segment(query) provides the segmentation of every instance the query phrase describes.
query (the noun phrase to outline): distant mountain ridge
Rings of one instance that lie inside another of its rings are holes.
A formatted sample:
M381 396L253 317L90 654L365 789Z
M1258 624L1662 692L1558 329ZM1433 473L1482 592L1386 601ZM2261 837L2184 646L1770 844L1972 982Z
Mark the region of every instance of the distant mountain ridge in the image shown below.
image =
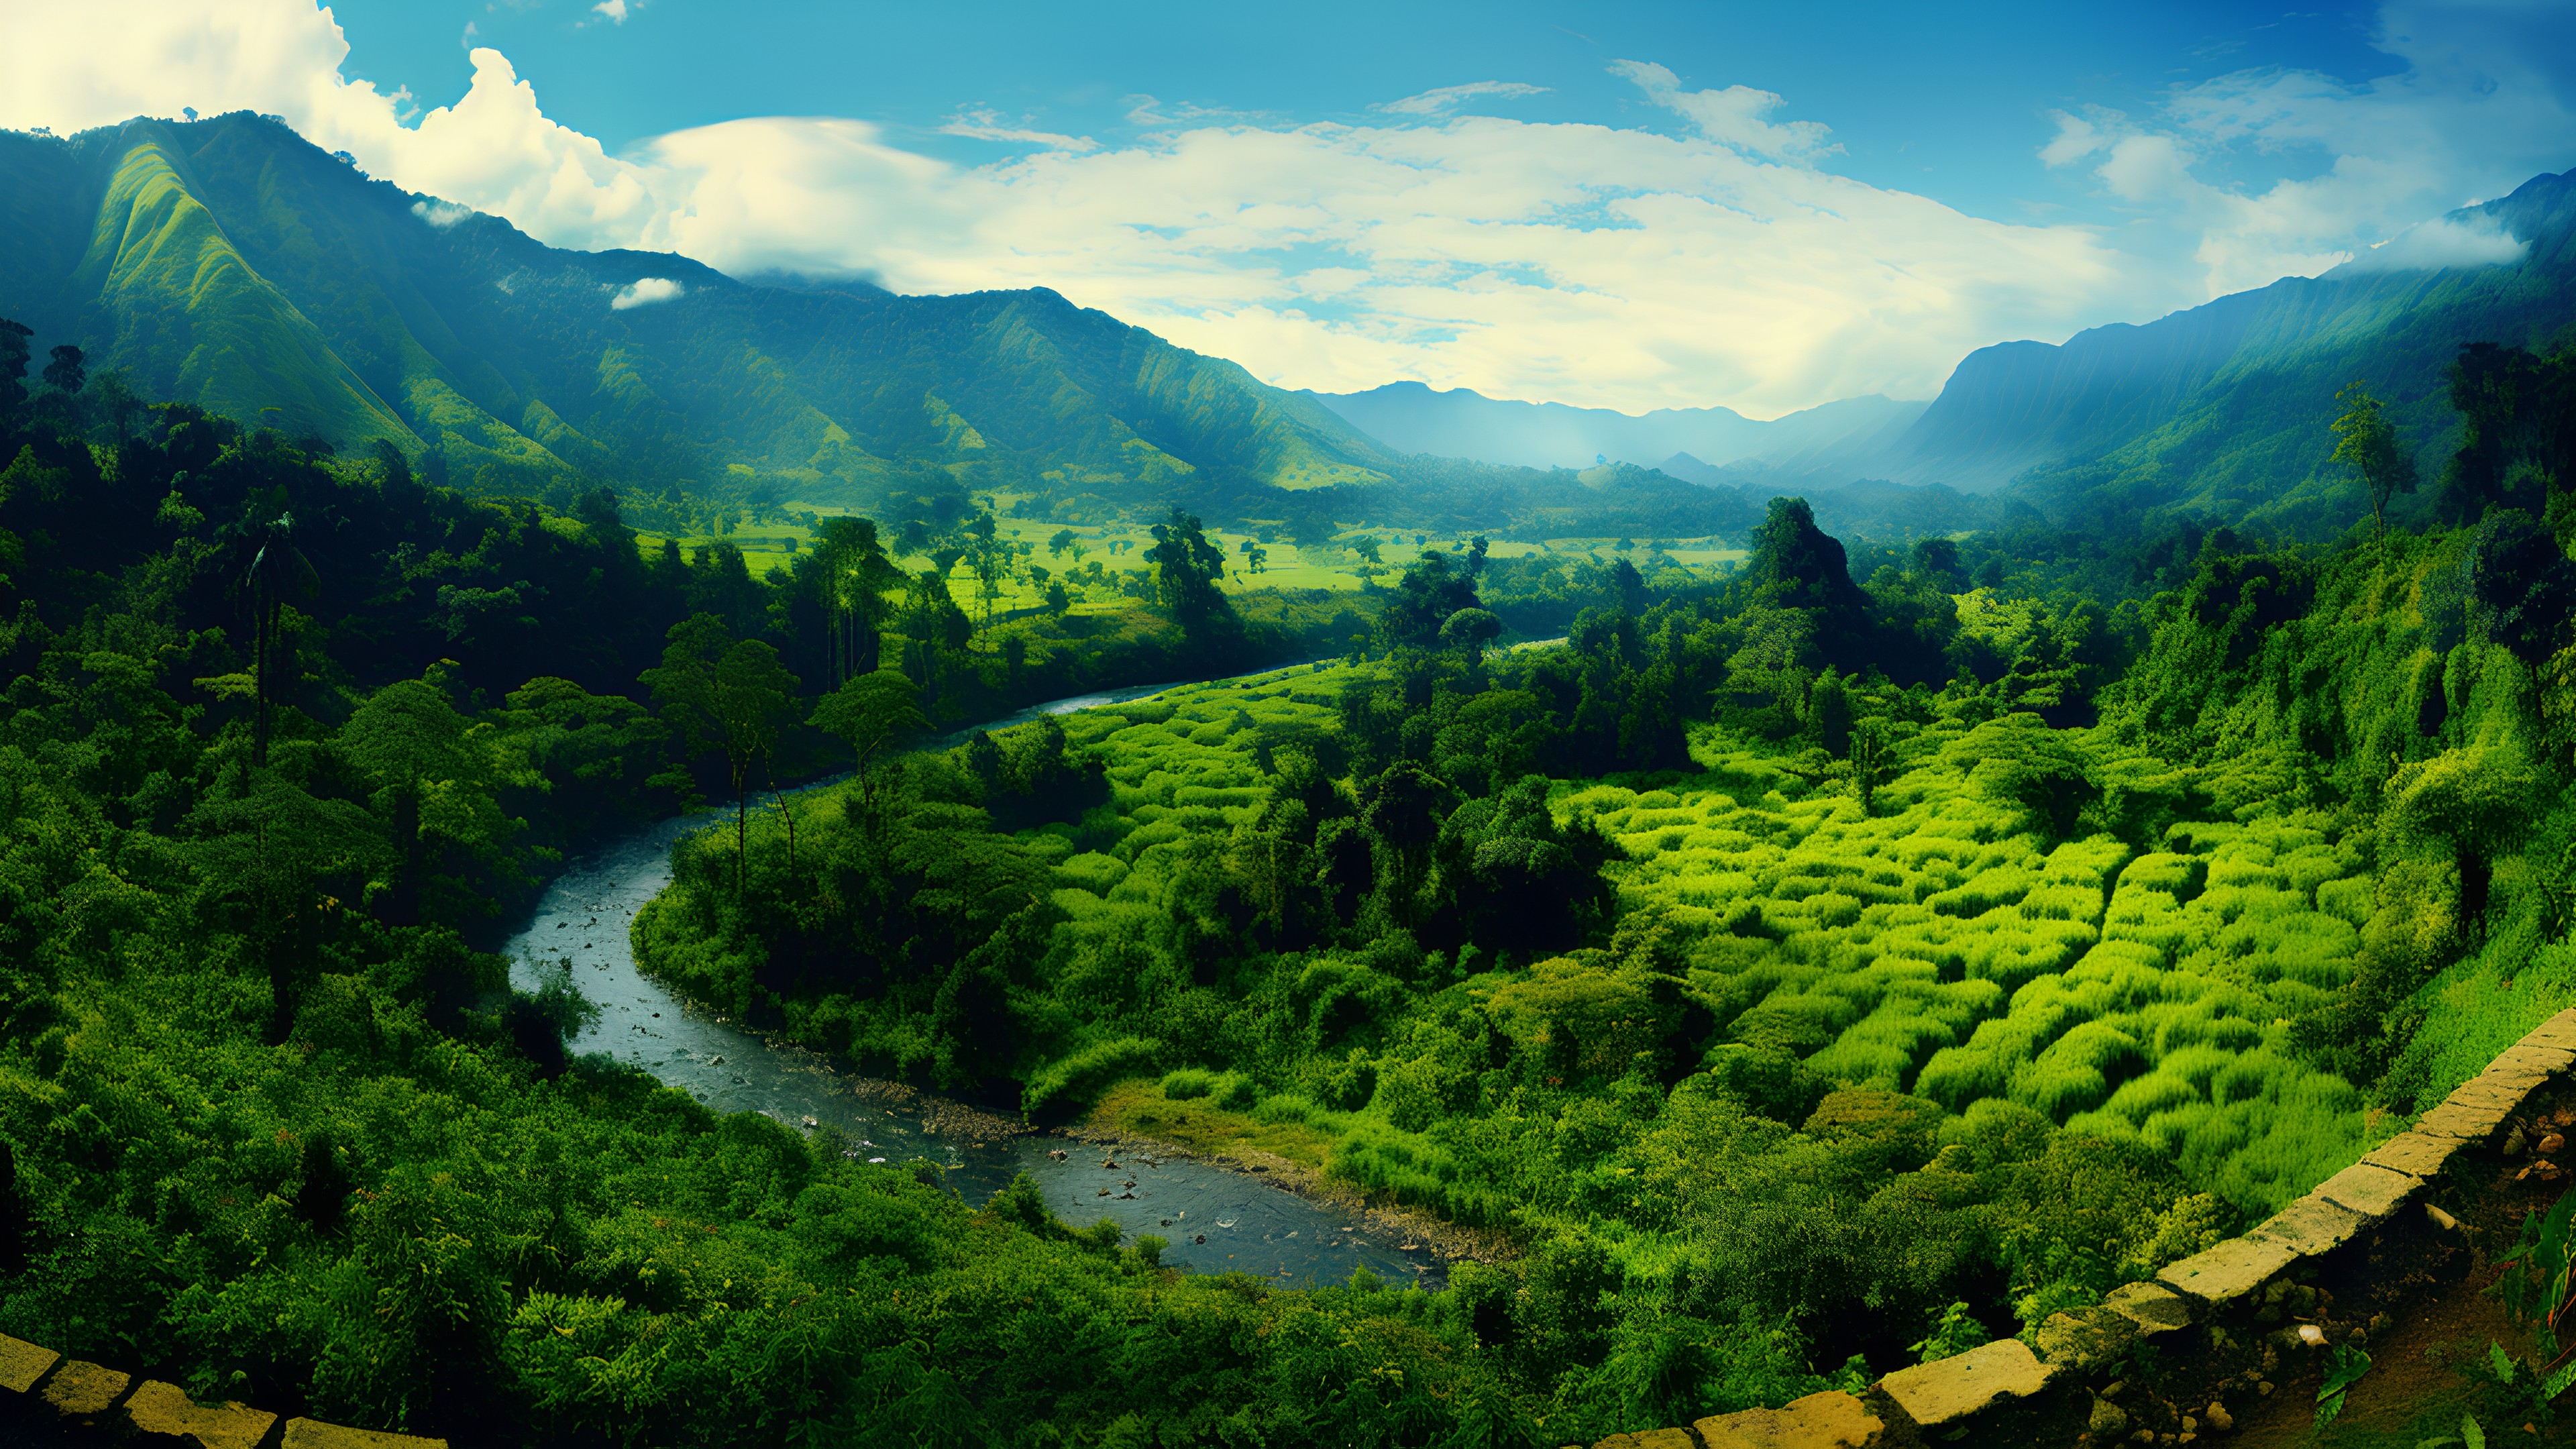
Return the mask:
M2536 177L2506 197L2450 213L2441 223L2475 232L2505 231L2526 245L2519 261L2409 268L2371 255L2315 278L2292 277L2143 324L2093 328L2058 346L2022 341L1980 349L1963 360L1936 401L1865 471L1901 484L1939 483L1971 494L2003 490L2069 525L2177 508L2294 535L2323 536L2354 523L2366 512L2355 485L2328 461L2336 391L2360 378L2390 406L2427 479L2437 476L2458 434L2443 372L2464 342L2489 341L2543 349L2576 341L2576 172Z
M969 485L1132 500L1169 491L1297 490L1386 482L1401 459L1326 408L1044 290L903 298L864 285L768 286L742 282L675 255L550 249L505 224L369 179L272 120L239 114L182 124L145 119L68 138L0 132L0 313L91 350L93 369L130 368L138 389L355 447L386 437L467 485L532 493L587 476L737 495L760 490L815 499L871 490L925 466Z
M1873 452L1903 430L1928 404L1872 396L1844 399L1767 421L1748 419L1729 408L1659 409L1637 416L1606 409L1489 398L1469 389L1440 390L1411 380L1348 394L1308 393L1345 420L1398 452L1530 467L1585 469L1605 461L1648 465L1679 454L1710 465L1785 462L1835 456L1858 438L1861 452Z

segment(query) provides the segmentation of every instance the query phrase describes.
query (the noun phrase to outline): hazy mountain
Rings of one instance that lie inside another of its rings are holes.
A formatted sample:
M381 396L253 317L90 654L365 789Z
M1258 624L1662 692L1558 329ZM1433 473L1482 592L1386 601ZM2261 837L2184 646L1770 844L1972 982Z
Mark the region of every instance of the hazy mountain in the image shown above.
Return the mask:
M2356 486L2328 463L2336 391L2358 378L2391 404L2428 477L2437 476L2457 434L2443 373L2461 343L2485 340L2540 348L2570 339L2576 322L2576 172L2534 179L2507 197L2463 210L2318 278L2291 278L2137 326L2093 328L2058 346L2023 341L1982 349L1963 360L1938 399L1869 469L1875 476L1986 493L2011 483L2016 494L2062 520L2179 506L2304 534L2340 529L2365 511ZM2479 264L2506 236L2526 244L2519 260Z
M1417 382L1399 382L1355 394L1308 394L1347 421L1398 452L1531 467L1585 469L1605 460L1654 465L1656 460L1683 454L1697 464L1829 462L1853 439L1863 440L1857 454L1875 454L1921 414L1926 404L1874 396L1841 400L1765 422L1748 419L1728 408L1662 409L1634 416L1606 409L1492 399L1467 389L1436 390Z
M973 485L1010 484L1114 499L1379 483L1399 459L1326 408L1044 290L901 298L863 285L754 285L672 255L550 249L505 224L370 179L272 120L238 114L186 124L141 120L68 138L0 132L0 312L36 327L38 348L70 340L90 350L93 369L129 368L135 388L354 447L387 437L462 483L530 492L588 477L736 495L758 490L808 499L867 489L929 465Z

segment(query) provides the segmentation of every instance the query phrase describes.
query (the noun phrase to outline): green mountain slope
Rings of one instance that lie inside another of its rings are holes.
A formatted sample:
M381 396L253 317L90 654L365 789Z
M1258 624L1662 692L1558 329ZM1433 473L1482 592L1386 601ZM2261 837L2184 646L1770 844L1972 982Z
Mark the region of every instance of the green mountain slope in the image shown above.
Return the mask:
M2576 337L2576 173L2536 178L2505 198L2451 214L2452 226L2501 230L2528 244L2522 259L2507 264L2399 269L2364 260L2312 279L2295 277L2139 326L2095 328L2058 347L2024 341L1980 350L1962 362L1941 397L1873 469L1892 479L1985 492L2009 483L2013 494L2067 523L2176 507L2307 536L2340 530L2367 512L2355 485L2328 461L2336 391L2359 378L2390 403L2429 478L2457 442L2444 371L2463 342L2488 341L2544 348Z
M1121 506L1163 495L1220 497L1386 482L1401 459L1311 400L1266 386L1235 364L1193 353L1044 290L908 299L860 285L750 285L672 255L549 249L493 218L463 214L366 177L270 120L243 114L186 124L138 121L69 138L0 133L0 311L92 351L94 367L128 367L138 388L355 447L388 437L462 485L535 492L597 479L635 490L810 498L862 497L930 466L969 486L1005 486ZM676 296L621 308L614 302L648 277L676 285Z

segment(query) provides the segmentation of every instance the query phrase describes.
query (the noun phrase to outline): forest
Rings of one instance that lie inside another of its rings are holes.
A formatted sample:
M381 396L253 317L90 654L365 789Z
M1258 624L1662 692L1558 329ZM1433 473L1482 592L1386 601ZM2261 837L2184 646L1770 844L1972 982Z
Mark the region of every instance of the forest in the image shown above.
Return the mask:
M2313 422L2372 505L2419 490L2436 521L2279 544L2177 512L2090 536L2040 526L1884 545L1832 538L1803 499L1773 499L1736 569L1425 547L1392 586L1351 593L1248 587L1199 516L1160 506L1116 610L988 619L952 588L995 554L996 507L927 473L759 575L725 539L642 548L605 487L555 503L454 492L388 442L363 456L134 393L0 322L0 821L0 1330L271 1408L479 1443L1563 1444L1791 1398L2018 1333L2224 1237L2347 1165L2576 994L2572 509L2576 356L2467 346L2452 370L2457 456L2419 486L2366 393ZM759 1114L723 1115L569 1042L591 1008L569 981L517 991L495 946L570 852L687 807L711 810L633 934L642 965L693 1000L876 1075L1026 1116L1264 1138L1374 1200L1500 1235L1510 1253L1454 1265L1439 1291L1360 1278L1308 1289L1166 1268L1142 1224L1063 1221L1026 1182L970 1203L927 1161L866 1163ZM959 725L1107 684L1183 681L1153 698L945 740Z

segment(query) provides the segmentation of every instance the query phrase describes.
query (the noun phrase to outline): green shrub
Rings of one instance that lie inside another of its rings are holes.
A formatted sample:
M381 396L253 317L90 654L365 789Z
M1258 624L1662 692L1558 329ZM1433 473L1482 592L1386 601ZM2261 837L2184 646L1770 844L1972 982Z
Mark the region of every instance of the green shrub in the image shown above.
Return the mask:
M1160 1042L1134 1037L1120 1037L1096 1043L1046 1064L1031 1076L1023 1090L1023 1112L1033 1119L1069 1115L1092 1103L1103 1090L1121 1080L1154 1075L1162 1049Z

